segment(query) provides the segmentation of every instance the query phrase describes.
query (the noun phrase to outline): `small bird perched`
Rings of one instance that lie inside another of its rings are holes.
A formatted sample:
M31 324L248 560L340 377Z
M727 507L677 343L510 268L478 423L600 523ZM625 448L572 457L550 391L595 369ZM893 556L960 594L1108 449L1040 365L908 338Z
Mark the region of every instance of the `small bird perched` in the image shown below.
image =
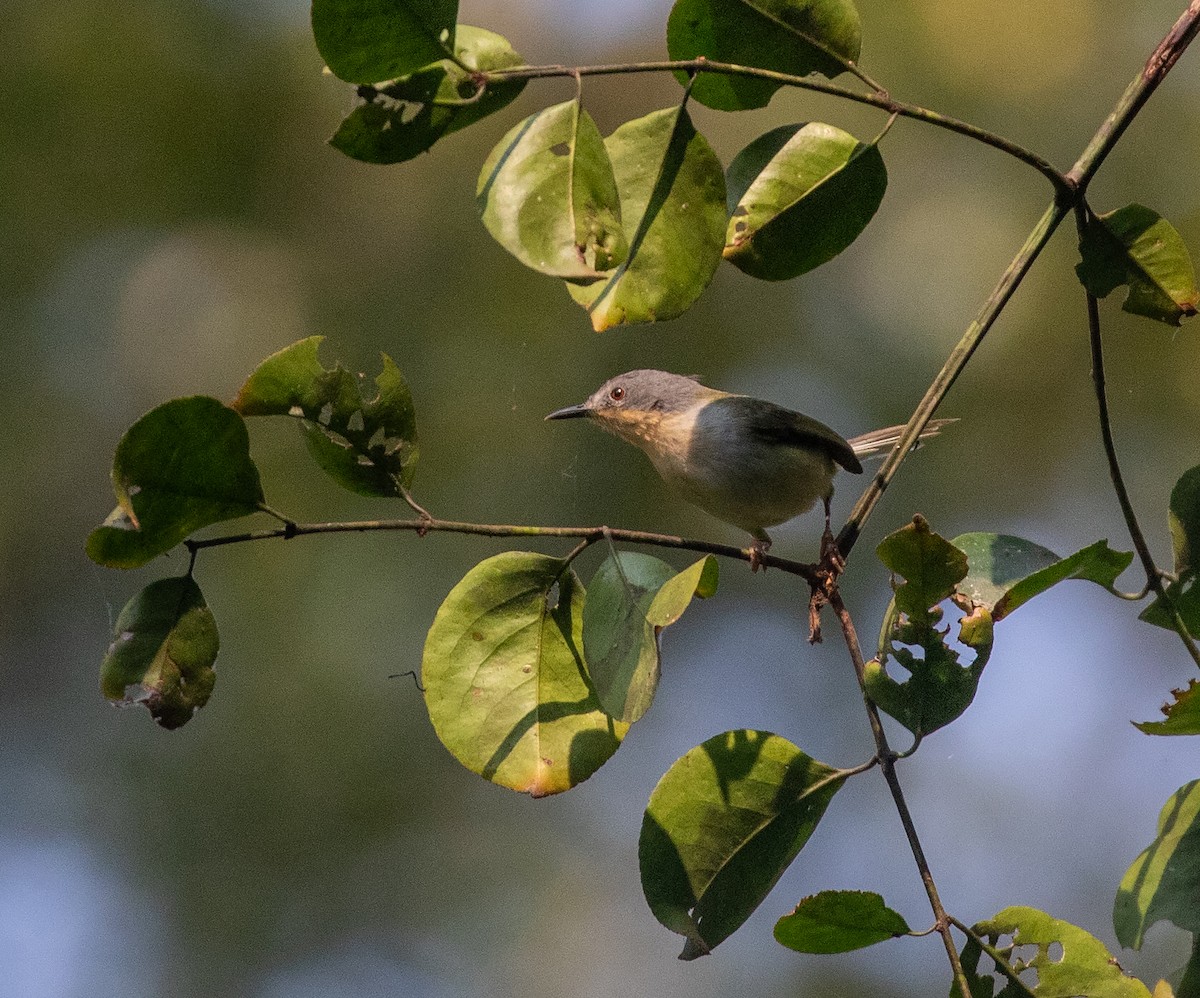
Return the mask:
M884 453L897 443L903 426L890 427L846 440L821 422L771 402L710 389L693 378L644 368L609 379L583 403L551 412L546 420L586 417L645 452L662 478L688 501L724 521L746 530L753 538L752 567L772 543L765 528L778 525L809 510L819 498L824 502L827 545L831 540L829 524L833 477L839 466L855 474L863 472L859 458ZM932 420L921 434L921 440L936 435L949 420Z

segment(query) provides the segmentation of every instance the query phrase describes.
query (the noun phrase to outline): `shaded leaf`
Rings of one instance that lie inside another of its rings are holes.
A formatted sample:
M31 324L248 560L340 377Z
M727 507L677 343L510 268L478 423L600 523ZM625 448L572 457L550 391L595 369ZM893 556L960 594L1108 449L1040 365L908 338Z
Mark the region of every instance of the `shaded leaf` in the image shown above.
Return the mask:
M792 913L777 920L773 935L781 944L799 952L819 954L841 953L863 948L911 931L903 917L885 905L881 896L873 892L853 891L825 891L800 901Z
M708 952L740 926L758 906L808 840L831 799L845 780L837 771L814 760L786 740L766 731L731 731L711 738L677 759L652 792L643 821L639 845L639 858L644 894L655 917L668 929L687 937L681 958L689 960Z
M768 280L785 280L807 272L835 257L853 242L875 214L886 190L887 173L877 145L861 143L847 132L826 124L812 122L778 127L755 140L735 157L726 174L730 215L723 256L749 275Z
M714 60L801 76L816 72L833 79L858 59L861 46L861 21L851 0L677 0L668 19L666 36L671 59L691 59L701 56ZM700 73L691 94L704 105L721 110L741 110L765 106L781 84L771 81L722 74Z
M1200 687L1196 680L1192 680L1186 688L1171 691L1175 699L1161 708L1166 720L1135 723L1136 727L1144 733L1151 735L1189 735L1200 734Z
M1129 293L1122 307L1124 311L1178 326L1183 317L1195 315L1200 297L1191 260L1186 245L1176 229L1153 210L1138 204L1132 204L1104 215L1092 216L1084 231L1080 244L1081 261L1076 268L1079 279L1090 294L1102 299L1120 285L1129 285Z
M1127 870L1118 889L1113 912L1114 929L1121 945L1140 950L1148 929L1159 920L1166 919L1183 929L1195 933L1200 932L1200 906L1196 903L1200 894L1200 779L1184 785L1170 797L1160 812L1156 837Z
M1169 582L1165 588L1166 598L1156 597L1139 615L1139 620L1170 630L1176 630L1172 607L1177 612L1187 631L1194 636L1200 635L1200 585L1195 572L1189 569L1182 580Z
M581 656L584 589L562 560L534 553L506 552L479 563L459 582L441 605L426 639L422 667L426 703L437 736L464 766L492 782L537 797L564 791L590 777L616 750L629 726L604 714L587 677Z
M356 160L376 164L392 164L407 161L430 149L440 139L485 118L511 103L523 91L525 80L497 81L489 83L481 95L469 70L492 71L518 66L524 62L504 37L481 28L458 25L455 46L460 65L446 59L424 67L420 71L382 85L359 89L369 101L353 110L329 141L333 147Z
M570 295L590 312L593 327L599 332L616 325L670 319L684 312L708 285L721 258L726 219L724 175L719 161L704 138L696 130L683 106L661 110L622 125L605 140L620 194L622 221L629 240L627 258L618 266L590 284L567 284Z
M307 445L316 462L343 487L358 494L395 497L411 485L418 454L415 414L410 391L395 363L382 353L382 372L374 379L377 392L373 399L364 399L359 379L340 365L326 370L318 360L318 347L325 337L315 336L299 341L269 357L249 376L234 402L235 409L247 416L286 415L300 419Z
M1173 545L1175 572L1181 575L1186 572L1193 571L1198 567L1197 562L1200 557L1200 466L1188 470L1178 480L1173 488L1169 502L1168 519Z
M247 515L260 509L264 498L257 469L249 455L249 439L243 419L215 398L196 396L166 402L139 419L123 436L115 451L111 477L119 506L88 536L87 551L92 560L107 567L134 568L167 551L201 527Z
M196 582L189 576L158 580L145 588L125 605L116 622L113 641L102 663L100 675L101 693L109 700L121 706L144 704L160 726L170 729L181 727L209 700L215 681L214 663L218 653L219 639L215 621Z
M457 0L313 0L311 12L312 29L318 51L332 72L345 82L369 84L404 76L452 52L458 6Z

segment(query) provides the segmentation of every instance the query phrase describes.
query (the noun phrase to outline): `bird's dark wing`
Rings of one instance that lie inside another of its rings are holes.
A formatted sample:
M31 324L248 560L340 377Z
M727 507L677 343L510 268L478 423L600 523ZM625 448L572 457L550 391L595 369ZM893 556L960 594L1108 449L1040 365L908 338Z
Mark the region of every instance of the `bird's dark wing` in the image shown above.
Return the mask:
M860 474L863 469L850 444L840 435L824 424L810 417L774 404L744 396L727 396L711 404L730 408L731 414L743 425L749 426L756 437L769 444L814 449L828 456L847 471Z

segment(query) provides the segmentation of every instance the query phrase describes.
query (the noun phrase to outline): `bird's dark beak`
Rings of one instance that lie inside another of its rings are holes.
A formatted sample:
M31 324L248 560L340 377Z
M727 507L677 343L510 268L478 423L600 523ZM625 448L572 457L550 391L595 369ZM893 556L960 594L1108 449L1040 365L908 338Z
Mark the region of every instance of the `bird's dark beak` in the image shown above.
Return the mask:
M545 417L546 420L553 420L584 417L588 416L590 411L585 404L580 404L567 407L554 411Z

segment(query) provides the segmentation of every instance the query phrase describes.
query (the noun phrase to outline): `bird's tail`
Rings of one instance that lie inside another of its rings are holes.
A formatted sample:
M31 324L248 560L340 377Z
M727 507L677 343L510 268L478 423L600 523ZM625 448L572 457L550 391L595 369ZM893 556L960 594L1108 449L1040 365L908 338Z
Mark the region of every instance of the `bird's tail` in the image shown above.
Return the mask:
M900 438L904 428L903 424L866 433L848 440L856 456L861 458L879 456L891 450ZM956 421L956 419L935 419L930 421L922 431L914 448L926 440L939 434L944 427Z

